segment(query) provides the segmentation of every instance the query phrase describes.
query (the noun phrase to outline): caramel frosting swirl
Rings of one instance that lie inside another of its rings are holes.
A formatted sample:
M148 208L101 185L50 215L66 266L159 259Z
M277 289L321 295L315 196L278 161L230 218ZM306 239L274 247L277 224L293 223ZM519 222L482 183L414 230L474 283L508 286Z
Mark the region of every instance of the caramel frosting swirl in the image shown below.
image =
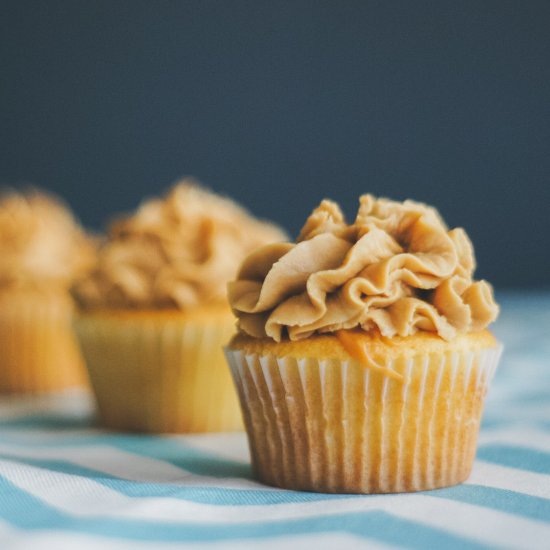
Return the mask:
M200 305L226 303L226 287L228 280L234 277L243 258L252 250L267 243L285 239L285 234L274 225L257 220L232 201L207 191L192 180L186 178L174 186L165 197L148 200L141 205L135 214L118 219L111 225L107 240L100 251L98 265L94 272L75 287L74 294L83 308L134 308L147 309L170 308L183 309Z
M67 208L56 199L38 191L34 190L24 194L13 191L5 191L0 194L0 290L11 290L15 287L30 287L51 290L58 288L66 291L74 280L90 269L94 261L95 247L93 241L85 235Z
M363 194L354 224L348 225L338 205L325 199L311 214L295 243L279 243L267 245L255 251L243 262L236 280L229 285L229 300L241 331L253 337L269 337L278 342L286 336L291 340L305 339L315 333L335 333L343 329L377 330L385 337L408 336L420 331L434 332L444 339L451 340L459 333L480 331L496 318L498 310L489 282L472 280L475 264L473 247L465 231L459 228L449 231L435 209L414 201L396 202Z

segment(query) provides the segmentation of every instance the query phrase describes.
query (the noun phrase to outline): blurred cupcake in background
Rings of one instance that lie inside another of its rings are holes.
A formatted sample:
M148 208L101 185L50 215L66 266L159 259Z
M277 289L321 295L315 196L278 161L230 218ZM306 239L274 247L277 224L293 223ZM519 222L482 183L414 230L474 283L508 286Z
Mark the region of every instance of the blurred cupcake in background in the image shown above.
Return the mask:
M20 193L6 190L0 193L0 393L38 393L55 391L86 385L87 379L82 359L71 326L73 303L69 290L74 280L82 276L93 264L95 251L93 241L86 236L66 207L56 199L36 190Z
M273 225L259 221L233 202L207 191L190 179L176 184L164 197L145 201L135 214L118 219L111 225L107 240L100 251L97 269L75 286L74 293L80 306L76 326L97 400L102 425L116 429L151 432L181 432L230 431L242 428L241 414L233 385L221 349L234 332L234 319L226 300L226 282L235 277L239 264L248 253L260 245L284 239L284 234Z

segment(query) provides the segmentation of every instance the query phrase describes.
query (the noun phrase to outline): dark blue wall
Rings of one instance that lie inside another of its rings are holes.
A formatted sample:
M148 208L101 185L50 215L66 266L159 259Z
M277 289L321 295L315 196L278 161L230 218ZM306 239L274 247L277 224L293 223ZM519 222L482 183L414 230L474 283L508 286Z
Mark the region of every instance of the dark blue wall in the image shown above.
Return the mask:
M501 286L538 286L550 284L550 1L332 1L61 1L34 2L0 1L0 182L15 185L31 181L63 195L87 225L97 227L114 212L134 208L142 196L159 192L179 176L192 173L217 190L232 195L261 216L271 217L295 233L313 206L326 195L340 201L352 216L359 193L370 192L400 199L410 197L437 205L450 225L463 225L475 240L481 275Z

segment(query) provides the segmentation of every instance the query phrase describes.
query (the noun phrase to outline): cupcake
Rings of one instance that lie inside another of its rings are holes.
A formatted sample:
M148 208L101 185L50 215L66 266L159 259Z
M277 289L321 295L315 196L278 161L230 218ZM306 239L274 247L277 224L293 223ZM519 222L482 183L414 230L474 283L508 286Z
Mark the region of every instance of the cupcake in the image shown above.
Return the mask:
M235 203L203 189L191 180L184 180L173 187L165 197L144 201L135 214L120 218L111 225L106 242L100 250L97 268L73 288L80 308L75 324L97 401L101 423L112 429L146 432L190 432L242 430L242 420L237 398L221 349L234 333L234 320L226 299L226 284L235 275L241 261L250 251L262 245L285 237L274 225L258 221Z
M473 462L484 399L502 348L486 328L499 314L489 283L472 279L475 263L471 242L463 229L448 229L435 209L409 200L402 203L363 195L355 222L347 224L337 204L325 200L309 217L296 242L265 245L246 257L235 280L229 284L229 301L238 320L238 332L225 351L239 395L255 474L264 483L289 489L337 493L386 493L419 491L458 484L468 477Z
M86 385L86 376L84 366L71 326L73 303L68 289L72 282L86 272L93 262L94 248L92 241L87 238L70 213L58 200L36 191L23 194L5 191L0 196L0 393L36 393L56 391Z

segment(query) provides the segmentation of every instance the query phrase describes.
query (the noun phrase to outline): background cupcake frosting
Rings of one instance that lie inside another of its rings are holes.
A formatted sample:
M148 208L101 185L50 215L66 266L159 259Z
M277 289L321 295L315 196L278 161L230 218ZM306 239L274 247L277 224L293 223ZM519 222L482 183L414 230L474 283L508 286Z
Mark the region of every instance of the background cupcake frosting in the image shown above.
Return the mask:
M0 197L0 289L11 289L30 286L36 288L49 289L53 287L68 288L73 280L84 275L94 262L95 248L93 240L85 235L67 208L56 199L35 190L24 194L6 191Z
M229 199L211 193L189 178L178 183L164 197L146 200L135 214L119 218L111 225L106 242L100 252L97 266L93 273L75 286L75 295L83 307L160 308L186 308L198 305L226 303L226 282L234 276L243 257L263 243L285 239L284 233L274 225L256 220L244 209Z

